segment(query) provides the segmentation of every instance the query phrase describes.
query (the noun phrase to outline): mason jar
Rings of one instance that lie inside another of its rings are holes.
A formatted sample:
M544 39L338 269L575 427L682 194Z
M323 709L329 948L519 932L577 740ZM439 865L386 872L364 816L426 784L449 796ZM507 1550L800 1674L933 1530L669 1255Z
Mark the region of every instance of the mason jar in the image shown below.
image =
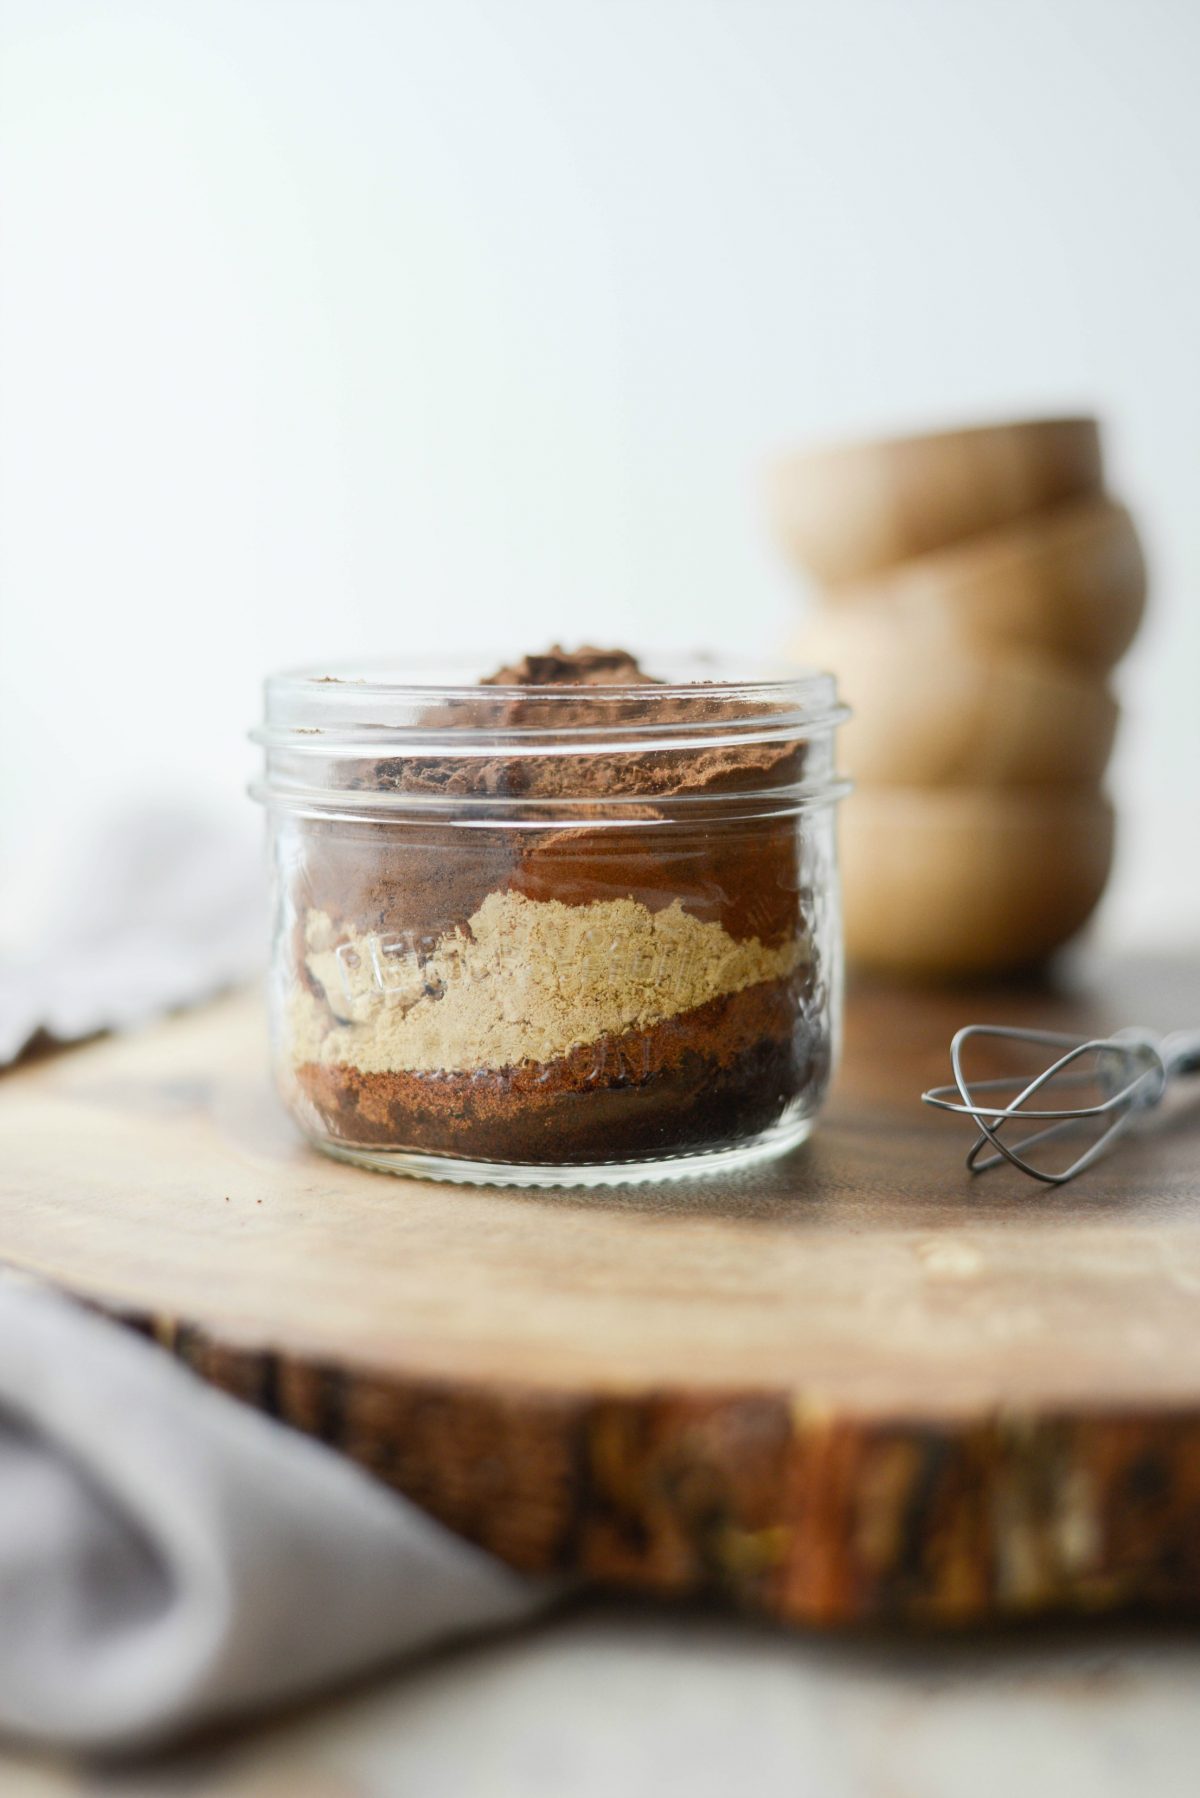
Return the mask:
M480 680L469 666L318 668L275 676L265 683L264 774L252 791L267 806L273 872L271 1039L277 1085L297 1124L318 1150L372 1169L453 1180L520 1185L599 1185L731 1169L792 1148L808 1134L827 1090L837 1046L841 979L840 915L834 844L835 728L843 716L830 675L737 668L705 660L644 669L622 651L536 656Z

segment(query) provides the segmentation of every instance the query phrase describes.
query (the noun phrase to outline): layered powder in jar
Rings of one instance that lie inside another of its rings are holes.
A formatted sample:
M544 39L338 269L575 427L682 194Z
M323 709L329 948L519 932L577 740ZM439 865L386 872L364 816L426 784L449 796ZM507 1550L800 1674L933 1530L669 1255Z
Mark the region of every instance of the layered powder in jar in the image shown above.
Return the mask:
M605 754L366 762L349 777L353 786L420 794L533 801L571 797L568 826L467 828L423 818L308 823L291 881L292 947L282 1046L288 1095L316 1130L350 1147L403 1149L500 1163L604 1163L707 1151L770 1128L824 1079L828 1051L820 1030L794 816L738 807L738 797L796 781L803 751L796 743ZM655 685L623 651L533 656L480 684L519 689L572 688L557 701L556 720L567 729L589 722L598 687ZM694 696L665 696L655 716L662 725L704 721L712 704L700 686ZM501 723L520 727L524 702L518 694L504 705ZM707 795L727 804L689 809L688 800ZM630 716L644 715L645 699L630 698ZM616 829L610 800L623 801Z

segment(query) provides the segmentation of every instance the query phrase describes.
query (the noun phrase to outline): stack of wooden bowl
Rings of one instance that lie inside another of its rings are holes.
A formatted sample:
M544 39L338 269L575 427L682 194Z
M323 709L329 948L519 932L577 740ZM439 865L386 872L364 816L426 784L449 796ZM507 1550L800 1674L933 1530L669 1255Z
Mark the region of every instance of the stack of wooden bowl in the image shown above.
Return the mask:
M796 658L836 671L855 717L845 730L845 763L858 788L844 809L841 844L848 952L860 964L907 974L948 976L1011 969L1041 960L1081 928L1103 892L1112 856L1113 812L1101 785L1118 717L1107 676L1137 630L1145 599L1145 567L1129 512L1104 494L1099 430L1093 419L1030 422L864 444L791 457L773 470L772 497L777 532L790 557L818 581L821 603L789 649Z

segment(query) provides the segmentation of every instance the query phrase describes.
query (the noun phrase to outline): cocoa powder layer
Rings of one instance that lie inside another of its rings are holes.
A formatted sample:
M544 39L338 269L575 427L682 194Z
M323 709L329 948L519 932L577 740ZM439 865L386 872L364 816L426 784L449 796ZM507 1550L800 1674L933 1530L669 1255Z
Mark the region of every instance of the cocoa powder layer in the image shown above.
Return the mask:
M653 911L677 901L697 919L719 922L732 937L777 946L797 934L800 908L795 819L787 817L736 817L736 795L790 785L802 771L803 747L786 743L587 755L424 759L382 757L358 764L347 778L349 788L426 795L574 801L569 829L470 829L409 819L307 824L295 893L299 907L309 906L360 930L437 936L472 915L489 893L506 890L570 904L630 896ZM548 702L558 723L570 729L601 717L610 722L674 724L712 720L721 703L706 687L667 695L647 710L656 683L623 651L585 648L570 655L556 647L543 656L528 657L481 682L480 716L463 700L443 720L447 730L474 722L504 729L545 720ZM732 807L697 822L686 805L700 795L729 797ZM607 801L621 799L623 824L613 828ZM605 699L605 689L616 683L639 691ZM527 686L529 699L502 691Z
M777 946L797 934L801 913L796 822L791 818L688 822L652 814L613 828L576 826L555 831L465 830L435 823L310 823L303 826L303 856L293 886L298 907L324 912L339 923L365 931L438 936L471 916L490 893L510 891L535 900L552 899L576 905L629 896L653 912L677 902L698 921L719 923L732 938Z
M364 1073L350 1065L307 1062L295 1070L296 1082L324 1131L346 1146L399 1148L495 1161L548 1165L634 1160L653 1155L695 1153L743 1141L779 1122L800 1092L816 1098L827 1076L827 1046L821 1032L804 1020L799 980L767 982L718 998L645 1030L609 1036L548 1064L525 1062L514 1068L467 1073Z
M651 801L704 793L733 793L787 785L800 777L804 747L793 742L659 748L648 741L640 749L593 754L535 754L494 758L384 758L370 762L351 775L349 784L391 791L469 796L595 799L644 797ZM462 700L428 710L423 721L431 730L470 727L505 730L535 726L562 730L626 724L635 738L644 726L709 726L729 718L728 704L716 682L653 694L667 684L645 673L628 652L588 647L569 653L556 646L544 655L530 656L481 680L479 701Z

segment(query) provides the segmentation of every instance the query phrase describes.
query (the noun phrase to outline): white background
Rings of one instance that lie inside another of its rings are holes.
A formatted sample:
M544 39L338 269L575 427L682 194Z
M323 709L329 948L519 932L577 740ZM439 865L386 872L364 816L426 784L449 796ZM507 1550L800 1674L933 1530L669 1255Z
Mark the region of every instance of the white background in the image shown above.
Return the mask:
M1095 407L1107 421L1113 487L1137 509L1154 563L1154 611L1119 680L1127 714L1113 777L1123 814L1122 860L1100 927L1111 938L1195 940L1200 874L1200 225L1200 5L1190 0L207 0L0 0L0 593L0 875L12 879L68 827L130 793L202 800L250 822L242 791L261 674L303 660L497 641L520 651L561 638L769 650L783 638L798 598L763 529L760 470L772 451L813 437Z

